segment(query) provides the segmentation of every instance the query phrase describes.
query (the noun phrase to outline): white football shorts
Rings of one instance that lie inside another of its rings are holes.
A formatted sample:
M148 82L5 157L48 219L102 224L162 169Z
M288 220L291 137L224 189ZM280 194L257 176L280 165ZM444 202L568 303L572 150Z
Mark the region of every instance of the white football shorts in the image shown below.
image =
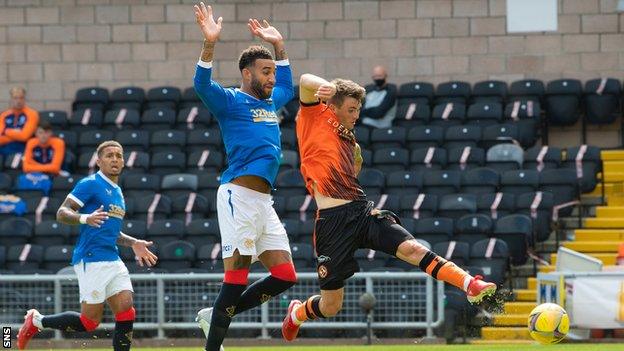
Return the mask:
M81 261L73 266L77 276L79 286L80 302L84 302L88 304L100 304L110 297L122 291L127 290L133 292L133 288L131 282L129 273L124 263L120 260L114 261L90 262Z

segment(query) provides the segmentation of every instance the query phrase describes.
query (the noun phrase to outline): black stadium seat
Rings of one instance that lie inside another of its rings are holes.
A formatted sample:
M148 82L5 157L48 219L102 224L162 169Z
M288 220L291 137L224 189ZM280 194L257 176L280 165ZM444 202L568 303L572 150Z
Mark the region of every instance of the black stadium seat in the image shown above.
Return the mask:
M220 233L218 223L216 219L202 218L204 219L195 219L188 223L185 230L186 234L184 240L193 244L196 248L201 247L204 245L213 244L219 242Z
M560 148L548 146L536 146L529 149L525 152L523 167L525 169L537 170L540 171L546 169L555 169L560 166L562 159L562 152Z
M503 109L501 103L495 102L476 102L469 106L466 117L466 123L471 124L482 126L482 127L502 122L503 114Z
M286 170L278 174L275 184L276 191L275 194L279 196L286 197L301 195L306 195L306 191L304 179L299 170L295 169L290 170Z
M196 92L194 87L186 87L182 92L180 104L180 108L183 109L195 107L201 107L204 105L203 104L200 99Z
M443 146L448 150L455 148L471 147L472 148L477 147L482 138L482 128L478 125L458 125L456 126L451 126L446 129L444 144Z
M444 137L444 128L440 126L423 126L409 129L406 139L407 145L410 149L414 149L428 147L437 147L441 145L443 141Z
M166 129L172 129L174 126L176 118L176 113L174 109L171 108L161 107L159 108L151 108L144 111L141 117L141 128L147 130L152 131L156 131Z
M484 166L486 153L482 148L476 147L461 147L459 148L453 148L448 151L448 160L447 169L452 170L459 170L464 171Z
M103 121L103 115L102 110L95 109L91 108L82 108L74 111L71 116L69 120L69 125L72 130L77 132L81 132L89 130L97 130L101 128Z
M398 97L399 105L406 102L413 103L421 104L430 105L433 99L434 95L434 88L432 84L427 82L421 82L416 81L412 82L408 82L400 85L398 93Z
M192 192L190 193L178 195L172 198L172 217L170 218L183 220L189 224L192 220L206 218L211 209L211 202L203 195Z
M74 150L74 152L78 144L78 135L76 132L67 130L63 130L59 131L55 131L55 136L61 138L65 142L66 150Z
M174 152L156 152L151 155L150 166L150 172L154 172L152 173L162 175L173 173L178 173L184 170L186 163L186 157L185 153L172 151Z
M506 97L508 88L506 82L493 80L483 81L475 83L472 90L472 102L490 102L503 103Z
M169 242L161 246L159 252L160 256L158 262L159 267L170 271L180 269L190 268L196 255L196 249L193 244L182 240L178 240Z
M110 108L113 109L122 109L122 108L135 110L140 111L143 103L145 99L145 92L143 88L139 87L128 86L126 87L121 87L113 90L110 97Z
M139 151L148 152L149 150L150 135L148 131L140 130L121 130L116 133L115 139L124 146L124 151Z
M554 205L554 197L552 193L548 192L537 192L533 193L526 193L518 196L516 205L517 213L528 215L533 221L533 227L535 231L537 242L543 242L549 238L551 231L552 213Z
M545 170L540 173L540 185L539 190L552 193L554 197L554 205L557 206L564 204L568 204L573 205L573 202L579 200L579 191L577 175L576 171L573 169L555 169L551 170ZM572 207L568 206L557 211L558 216L569 216L572 212Z
M525 215L519 214L513 214L501 218L496 221L493 232L493 236L506 242L510 250L510 254L513 265L520 265L525 263L527 259L527 250L531 242L533 228L531 218Z
M515 212L516 199L514 195L510 193L505 193L499 192L497 193L486 193L479 196L477 200L477 208L478 212L486 215L493 219L496 219Z
M84 131L79 134L78 145L78 153L92 152L96 151L98 145L105 141L113 139L113 135L114 135L112 131L101 130L92 130Z
M464 104L456 102L446 102L435 105L433 109L430 123L434 125L447 126L461 124L464 122L466 113L466 107Z
M68 117L67 112L59 110L43 110L38 112L41 120L47 121L51 124L54 129L65 129L68 123Z
M471 92L471 88L469 83L461 81L450 81L441 83L437 86L435 94L435 104L445 103L452 102L450 103L468 104Z
M62 245L66 243L70 236L71 232L71 227L67 225L61 224L54 220L47 220L41 222L35 226L34 231L34 235L30 243L41 245L45 247L55 245Z
M428 103L424 102L419 102L412 100L399 100L395 117L392 124L407 128L420 125L427 124L431 117L431 110Z
M412 218L416 219L433 217L437 211L438 201L438 197L435 195L421 193L419 194L406 194L400 197L400 213L401 217Z
M517 196L529 192L533 192L537 190L539 186L539 172L535 170L512 170L502 173L501 177L500 191L511 193Z
M147 231L146 240L150 240L160 247L169 242L177 240L181 238L184 233L185 229L185 225L182 220L174 219L157 219L152 223L148 226Z
M544 84L542 81L534 79L526 79L513 82L510 86L509 93L508 101L515 101L519 99L524 99L537 101L541 101L544 95L545 91Z
M378 169L384 172L390 172L395 171L404 170L408 167L409 159L409 154L408 150L401 148L385 148L374 151L373 156L373 166Z
M396 171L388 174L386 178L386 184L385 193L392 195L415 194L422 188L423 180L423 173L415 171Z
M458 265L463 266L469 262L470 258L470 247L468 243L459 241L447 241L443 242L439 242L433 245L433 251L440 256L447 260L449 260Z
M441 169L446 168L447 160L447 153L446 149L434 147L429 147L425 148L412 149L410 156L410 170L415 171L439 170Z
M192 130L208 128L210 127L213 121L211 113L205 108L196 106L192 106L190 107L183 108L177 113L176 124L176 129L188 130Z
M167 174L162 177L161 189L161 193L172 198L182 195L187 195L192 192L196 192L198 188L198 176L194 174L180 173L174 174Z
M126 128L133 129L138 128L140 124L140 117L139 110L137 109L119 108L121 109L112 109L107 111L104 116L103 124L103 128L114 131L121 130Z
M461 172L452 170L448 171L440 170L438 171L432 171L424 172L423 183L423 192L429 194L442 195L455 193L460 189L461 176Z
M404 147L406 139L406 132L405 128L401 127L392 127L388 128L376 128L371 131L371 137L369 146L372 150L376 150L386 148L395 148Z
M22 244L29 242L33 232L33 224L29 219L18 217L11 217L7 219L3 219L0 223L0 245L6 246Z
M148 172L150 164L150 156L148 153L140 151L125 151L124 153L125 165L123 174L137 174L135 173L143 174Z
M566 154L562 167L575 169L580 180L581 192L589 192L593 191L597 184L597 173L601 171L602 165L600 150L598 147L584 145L577 147L570 147L566 149Z
M15 244L8 247L6 268L14 271L19 274L20 271L30 269L38 269L44 257L44 247L40 245L26 244Z
M482 214L467 214L455 220L455 231L454 240L467 242L472 245L473 244L480 240L487 239L491 234L493 226L493 221L489 216Z
M477 195L473 194L466 194L456 193L454 194L449 194L440 196L437 211L437 216L450 217L448 218L457 219L465 215L477 213Z
M439 217L434 217L430 218L424 218L417 221L415 231L413 234L416 238L423 239L432 245L437 243L451 240L453 232L453 220L449 218Z
M152 108L166 108L175 110L177 109L177 105L181 98L181 91L179 88L170 86L163 86L159 87L156 87L148 90L147 95L147 100L144 104L144 110Z
M578 120L580 116L580 103L582 91L582 86L580 81L576 79L561 79L549 82L546 89L545 106L546 117L549 125L560 126L567 126L574 125Z
M44 257L42 265L42 268L54 272L56 272L61 269L70 265L72 258L73 251L74 247L70 245L55 245L46 247L44 253Z
M385 174L378 169L370 168L363 168L358 175L358 179L360 184L365 191L367 195L377 195L382 193L382 190L385 186Z
M505 278L509 264L509 259L510 255L508 245L504 241L495 238L480 240L471 246L470 262L471 266L476 266L482 269L489 281L495 282L498 285L502 285L505 279Z
M462 173L461 187L460 191L464 193L472 193L476 194L487 193L493 193L497 190L500 183L500 174L491 168L482 167L474 168Z
M176 130L160 130L152 132L150 140L150 152L156 152L185 151L186 139L187 134L184 131Z
M612 78L603 78L590 80L585 83L584 92L585 119L588 124L611 124L621 114L620 107L621 92L622 90L620 81Z
M84 109L89 109L98 110L102 111L107 105L109 100L109 93L107 89L99 87L86 87L78 90L76 92L74 100L72 104L72 110L74 111Z

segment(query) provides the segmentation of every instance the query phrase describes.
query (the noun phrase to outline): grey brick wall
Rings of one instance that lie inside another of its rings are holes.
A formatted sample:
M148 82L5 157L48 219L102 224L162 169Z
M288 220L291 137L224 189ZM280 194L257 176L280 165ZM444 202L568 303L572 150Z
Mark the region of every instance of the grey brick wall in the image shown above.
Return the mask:
M390 80L399 83L414 80L424 80L436 83L453 79L475 82L486 79L501 79L509 82L524 78L554 79L568 77L584 80L602 76L624 79L624 17L615 11L617 0L559 0L559 31L552 33L506 35L505 0L445 0L319 1L218 0L213 4L216 16L224 17L224 28L215 55L215 78L226 84L236 83L239 76L236 63L238 52L253 42L244 22L251 16L270 19L285 36L295 75L310 72L329 77L344 76L362 83L368 82L372 66L383 63L389 68ZM4 87L19 84L28 87L30 104L37 108L58 108L68 110L76 89L90 84L113 88L129 84L150 87L167 84L185 87L192 85L194 66L201 47L201 34L195 24L191 0L0 0L0 81ZM612 126L590 129L589 142L601 145L619 144L619 134ZM552 143L578 143L578 126L553 133ZM8 92L0 91L0 106L6 105Z

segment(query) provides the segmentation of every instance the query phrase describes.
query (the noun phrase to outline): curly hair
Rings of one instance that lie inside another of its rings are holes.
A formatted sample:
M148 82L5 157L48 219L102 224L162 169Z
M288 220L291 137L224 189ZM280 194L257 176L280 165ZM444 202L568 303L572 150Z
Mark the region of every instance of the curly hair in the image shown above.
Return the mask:
M329 102L337 106L341 106L347 96L355 99L363 103L366 93L365 89L361 86L353 81L344 79L337 78L331 81L336 87L336 93Z
M241 54L239 58L239 70L241 71L246 68L254 64L255 60L260 59L268 59L273 60L271 53L268 49L263 46L259 45L253 45L244 50Z

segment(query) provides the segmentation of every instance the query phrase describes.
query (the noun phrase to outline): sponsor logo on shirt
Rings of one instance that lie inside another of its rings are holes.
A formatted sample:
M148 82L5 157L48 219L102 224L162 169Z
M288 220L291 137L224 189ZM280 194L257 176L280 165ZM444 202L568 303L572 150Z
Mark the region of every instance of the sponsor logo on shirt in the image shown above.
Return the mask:
M257 108L259 109L250 109L250 111L252 115L253 122L270 122L277 123L279 122L279 118L276 113L275 111L271 111L261 108Z
M121 207L110 203L108 212L109 216L121 219L123 219L125 215L125 210Z

